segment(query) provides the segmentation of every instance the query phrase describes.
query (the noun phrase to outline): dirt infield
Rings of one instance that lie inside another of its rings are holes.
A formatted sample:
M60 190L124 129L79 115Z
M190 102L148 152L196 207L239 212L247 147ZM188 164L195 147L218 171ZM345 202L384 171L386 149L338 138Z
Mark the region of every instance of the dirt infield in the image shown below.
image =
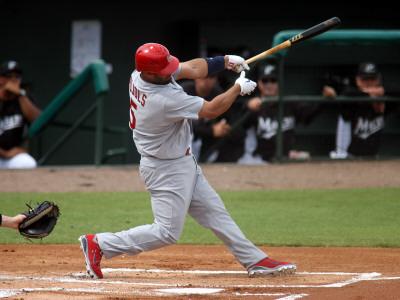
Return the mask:
M246 272L223 246L177 245L133 257L125 256L103 261L105 279L92 281L85 276L83 258L77 242L73 245L0 245L0 298L23 299L145 299L149 298L198 299L278 299L282 300L307 299L398 299L400 295L400 249L374 248L314 248L298 247L288 248L262 247L272 258L288 260L297 263L298 271L295 275L287 277L248 278ZM250 167L231 165L208 165L203 168L212 185L219 190L311 188L400 187L400 161L379 162L335 162L257 166ZM0 191L28 192L105 191L140 191L145 190L137 174L137 166L110 168L77 167L69 168L41 168L29 171L0 171Z
M390 161L318 162L308 163L275 164L263 166L244 166L233 164L214 164L201 166L213 187L219 190L287 189L334 188L396 187L400 187L400 160L392 160ZM125 167L46 167L28 171L14 170L0 170L0 192L56 192L81 191L145 191L144 186L138 175L137 166L127 166Z
M101 280L90 280L84 277L83 258L77 245L1 245L0 249L1 257L0 286L0 296L10 295L14 299L133 299L168 297L178 299L301 299L397 299L400 292L400 249L328 248L273 248L263 247L271 256L280 259L288 258L297 263L299 272L293 276L285 277L249 278L241 267L223 246L173 246L132 257L126 256L103 261L105 278ZM211 293L204 296L200 293Z

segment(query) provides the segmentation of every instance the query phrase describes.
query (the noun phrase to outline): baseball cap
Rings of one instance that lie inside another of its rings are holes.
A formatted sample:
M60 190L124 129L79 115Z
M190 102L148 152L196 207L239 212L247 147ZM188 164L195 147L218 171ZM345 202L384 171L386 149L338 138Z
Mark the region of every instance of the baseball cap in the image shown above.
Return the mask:
M266 64L262 66L261 66L259 70L258 79L262 80L265 79L270 79L277 80L277 66L274 64Z
M360 64L359 63L357 75L361 77L366 79L371 78L371 79L379 77L380 74L376 64L375 64L371 62L365 62Z
M3 62L0 66L0 75L6 75L12 72L19 73L17 74L22 74L22 70L17 62L13 60Z

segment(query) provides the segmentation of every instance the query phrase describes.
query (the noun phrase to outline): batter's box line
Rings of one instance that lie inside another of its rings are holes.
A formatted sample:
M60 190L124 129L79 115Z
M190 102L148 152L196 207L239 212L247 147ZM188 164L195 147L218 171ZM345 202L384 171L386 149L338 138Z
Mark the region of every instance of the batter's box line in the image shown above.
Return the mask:
M103 295L105 294L118 295L127 296L125 295L142 296L153 296L155 292L149 291L145 291L141 290L136 291L132 290L128 292L121 292L113 290L106 290L102 287L96 288L77 288L55 287L50 287L46 288L30 288L8 289L0 289L0 298L6 298L22 294L38 292L44 293L45 292L59 292L68 294L69 293L76 293L95 294Z
M349 275L354 277L347 280L333 283L318 285L274 284L261 284L223 285L212 285L212 287L231 288L327 288L342 287L362 281L371 280L395 280L400 279L400 277L378 277L382 275L376 272L370 273L356 273L334 272L300 272L296 274L311 275L335 275L333 276L342 275ZM0 280L7 280L11 281L24 280L33 280L53 282L72 283L90 283L95 284L126 285L142 286L163 287L185 287L192 286L189 284L174 284L151 282L130 282L124 281L104 280L78 279L76 273L71 275L71 277L49 277L27 276L17 276L5 274L0 274ZM213 272L229 272L230 275L232 271L212 271L200 270L183 271L179 270L157 270L158 273L185 272L191 272L195 274L199 271L203 274L216 274ZM112 270L116 272L123 270L130 270L130 272L149 272L149 270L139 269L108 269L108 273ZM78 273L81 278L83 273Z
M303 294L305 293L299 294L279 293L241 293L237 292L232 295L238 296L249 297L259 296L266 297L274 297L279 296L279 298L275 298L275 300L291 300L300 299L309 295L310 294Z
M143 273L170 273L202 275L218 275L229 274L236 275L248 274L248 271L234 270L181 270L159 269L146 269L124 268L103 268L102 270L103 274L106 273L122 272ZM339 272L296 272L296 274L301 275L329 275L348 276L355 275L370 274L368 273L361 273Z
M266 285L241 285L229 286L225 285L219 287L257 288L339 288L362 281L372 279L381 276L381 274L376 272L368 273L359 273L337 272L297 272L296 275L321 275L344 276L355 276L350 279L338 282L326 284L318 285L291 285L287 284L279 285L274 285L270 284ZM180 270L146 269L115 268L105 268L102 273L125 272L148 273L170 273L193 274L199 275L234 274L247 274L247 271L221 270Z
M106 290L103 288L76 288L54 287L50 287L46 288L31 288L9 289L0 289L0 298L7 298L22 294L38 292L44 293L47 292L59 292L68 294L73 293L98 294L102 295L107 294L129 296L160 296L183 295L213 295L215 294L220 297L224 297L225 296L230 297L232 294L224 292L224 289L201 289L191 288L159 289L146 291L140 290L132 290L123 292L112 290ZM241 293L237 292L232 295L246 297L260 296L269 297L280 297L273 299L280 300L290 300L301 299L309 294L276 293Z

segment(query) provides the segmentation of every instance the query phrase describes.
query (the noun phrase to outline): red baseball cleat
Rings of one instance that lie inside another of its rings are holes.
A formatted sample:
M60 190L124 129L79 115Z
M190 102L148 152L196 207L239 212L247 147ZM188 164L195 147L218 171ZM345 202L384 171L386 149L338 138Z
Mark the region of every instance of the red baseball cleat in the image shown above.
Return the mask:
M284 262L280 262L267 257L267 258L264 259L255 264L248 268L248 271L249 277L268 276L274 276L294 274L296 270L296 265L291 263Z
M93 241L95 235L84 235L79 237L80 244L85 258L86 269L88 274L91 278L96 278L100 279L104 277L103 276L100 266L100 264L103 254L98 244Z

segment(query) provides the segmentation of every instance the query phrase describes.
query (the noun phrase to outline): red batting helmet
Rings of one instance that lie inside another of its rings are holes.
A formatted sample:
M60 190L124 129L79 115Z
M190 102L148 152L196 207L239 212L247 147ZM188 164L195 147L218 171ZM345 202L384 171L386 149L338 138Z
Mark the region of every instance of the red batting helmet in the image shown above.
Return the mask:
M149 72L165 76L170 75L176 71L179 65L179 60L175 57L170 54L168 49L164 46L160 44L154 43L146 43L139 47L136 52L135 58L136 70L141 71Z

